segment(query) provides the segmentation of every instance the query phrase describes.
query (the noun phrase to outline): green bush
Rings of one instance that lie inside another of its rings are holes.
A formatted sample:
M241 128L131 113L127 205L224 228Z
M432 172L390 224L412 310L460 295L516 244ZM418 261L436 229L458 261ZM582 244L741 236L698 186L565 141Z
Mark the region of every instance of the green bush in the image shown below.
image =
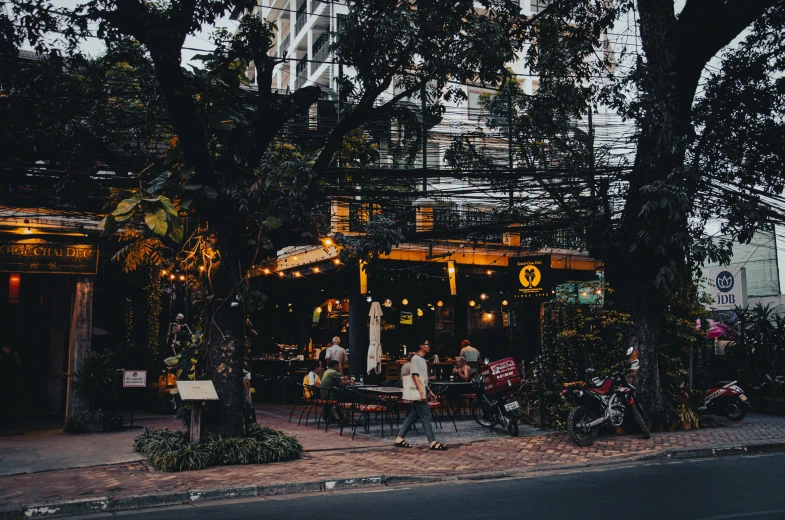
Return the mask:
M68 433L83 433L87 431L87 426L84 414L76 416L66 416L63 428L63 432Z
M207 441L196 445L190 443L187 433L182 431L171 431L167 429L147 429L134 440L134 449L147 456L156 469L164 471L179 471L203 469L212 465L233 465L276 462L291 460L299 457L302 451L302 446L296 438L271 428L255 425L250 428L247 437L229 438L214 437Z

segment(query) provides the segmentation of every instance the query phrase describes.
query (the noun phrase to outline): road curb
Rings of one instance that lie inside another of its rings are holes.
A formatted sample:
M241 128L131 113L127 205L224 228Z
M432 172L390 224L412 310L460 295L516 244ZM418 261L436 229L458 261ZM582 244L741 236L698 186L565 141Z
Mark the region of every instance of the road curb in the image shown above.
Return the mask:
M654 454L643 456L637 460L666 460L731 456L740 455L765 454L770 453L785 452L785 443L781 442L762 442L739 445L739 444L720 446L708 448L703 448L676 450L671 450Z
M785 452L785 442L762 442L739 445L718 446L709 448L674 450L638 456L622 457L576 464L555 464L529 467L525 469L449 476L382 475L376 476L266 485L257 485L208 489L199 489L158 494L120 497L103 497L15 507L0 508L0 520L65 517L66 516L113 512L176 505L184 505L239 498L248 498L335 491L347 489L472 480L477 481L526 476L531 474L601 467L637 462L760 454Z

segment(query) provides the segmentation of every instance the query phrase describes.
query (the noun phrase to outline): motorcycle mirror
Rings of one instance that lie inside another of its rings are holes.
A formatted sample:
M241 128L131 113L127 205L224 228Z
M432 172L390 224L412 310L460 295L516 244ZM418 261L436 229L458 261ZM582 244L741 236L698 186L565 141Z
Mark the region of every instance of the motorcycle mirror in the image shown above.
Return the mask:
M627 349L626 354L628 356L632 354L634 350L634 347L632 346Z

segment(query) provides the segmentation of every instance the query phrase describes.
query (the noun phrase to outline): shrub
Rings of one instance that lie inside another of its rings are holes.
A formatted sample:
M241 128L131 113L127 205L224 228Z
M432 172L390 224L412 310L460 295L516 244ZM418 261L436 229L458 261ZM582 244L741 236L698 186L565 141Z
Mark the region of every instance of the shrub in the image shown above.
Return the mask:
M147 456L156 469L164 471L179 471L203 469L212 465L233 465L276 462L291 460L299 457L302 451L302 446L296 438L271 428L255 425L250 428L247 437L226 438L214 437L207 441L196 445L191 443L186 432L163 429L149 429L134 439L134 449Z
M68 433L83 433L87 431L87 426L84 414L76 416L66 416L63 428L63 432Z

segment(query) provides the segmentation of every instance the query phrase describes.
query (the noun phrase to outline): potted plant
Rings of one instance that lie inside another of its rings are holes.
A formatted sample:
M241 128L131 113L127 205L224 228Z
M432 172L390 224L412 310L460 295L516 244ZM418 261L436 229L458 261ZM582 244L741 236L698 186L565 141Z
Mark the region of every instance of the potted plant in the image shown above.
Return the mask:
M678 411L679 419L681 422L683 429L688 430L695 428L695 429L699 428L699 420L696 414L692 410L688 404L684 403L678 406Z

